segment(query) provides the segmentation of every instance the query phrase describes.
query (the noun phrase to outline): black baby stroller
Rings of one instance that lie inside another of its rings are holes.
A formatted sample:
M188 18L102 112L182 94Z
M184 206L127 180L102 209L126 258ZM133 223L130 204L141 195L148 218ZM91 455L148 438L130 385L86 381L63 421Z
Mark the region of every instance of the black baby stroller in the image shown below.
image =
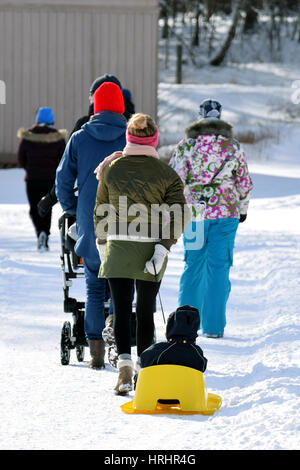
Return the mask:
M85 277L82 259L74 252L75 241L68 233L70 227L74 224L76 220L75 216L68 214L64 212L59 220L59 226L61 241L61 265L63 276L64 306L64 312L68 313L72 313L73 325L68 321L64 321L61 333L61 365L68 365L70 360L70 351L75 348L77 359L81 363L84 359L84 348L88 346L84 331L84 324L85 302L78 301L74 298L69 296L69 290L72 285L72 280ZM109 312L109 291L107 287L107 293L105 305L105 317L107 317Z
M82 362L84 359L84 348L89 346L85 335L84 326L85 302L78 301L74 298L69 296L69 290L74 279L85 278L82 259L74 252L75 243L75 239L70 236L70 227L74 226L76 220L75 216L68 214L64 212L60 218L58 223L59 227L61 243L61 265L63 276L64 306L64 312L72 314L73 326L70 321L65 321L62 326L60 347L61 355L61 365L68 365L70 361L70 353L72 349L76 350L77 361ZM132 346L136 346L136 322L135 313L133 310L131 325L132 336L131 341ZM109 289L107 284L106 302L104 310L105 318L109 315L110 299Z

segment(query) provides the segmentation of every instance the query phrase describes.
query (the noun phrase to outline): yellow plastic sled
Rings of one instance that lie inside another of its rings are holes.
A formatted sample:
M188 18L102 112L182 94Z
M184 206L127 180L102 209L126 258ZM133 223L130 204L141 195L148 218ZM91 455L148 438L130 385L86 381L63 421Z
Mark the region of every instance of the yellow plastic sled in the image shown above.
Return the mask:
M207 393L205 381L202 372L189 367L174 365L158 365L141 369L138 376L135 393L133 400L121 406L122 412L131 414L135 413L152 414L176 414L189 415L194 414L211 415L220 409L222 400L220 396L211 393ZM160 403L159 400L176 400L179 402L170 404Z

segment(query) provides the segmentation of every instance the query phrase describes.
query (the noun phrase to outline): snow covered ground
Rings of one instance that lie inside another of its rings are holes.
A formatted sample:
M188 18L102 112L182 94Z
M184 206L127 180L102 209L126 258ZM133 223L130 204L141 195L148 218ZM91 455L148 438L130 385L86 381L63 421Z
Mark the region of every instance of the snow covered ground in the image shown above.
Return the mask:
M60 365L60 335L62 323L72 318L63 312L62 280L59 257L60 248L57 220L61 212L57 204L54 209L49 253L37 253L34 232L29 218L22 169L0 170L0 310L1 320L0 353L1 380L0 395L0 449L48 449L155 450L230 450L291 450L300 448L300 236L300 188L299 125L297 119L289 121L278 113L271 121L271 138L251 146L246 144L249 166L255 186L247 220L239 228L236 240L234 263L231 273L232 289L227 311L227 325L224 338L216 340L199 336L197 342L203 349L209 363L205 376L208 391L220 395L223 401L220 411L212 416L125 415L119 407L133 397L116 397L112 391L118 374L108 363L104 372L87 369L88 349L83 363L78 362L72 350L70 366ZM288 105L290 86L296 75L286 73L284 84L275 72L269 69L268 80L273 72L273 88L256 74L256 82L252 84L253 71L239 75L245 83L228 84L228 69L214 81L205 70L206 80L195 79L194 84L173 85L160 83L159 94L160 131L165 144L172 144L182 137L184 127L196 117L200 100L212 94L224 102L224 117L241 126L243 122L252 129L261 129L268 120L277 96ZM161 291L163 305L167 314L176 308L179 278L183 268L182 244L180 240L172 251ZM83 279L73 283L70 294L84 301ZM163 340L165 327L159 310L155 315L157 339Z

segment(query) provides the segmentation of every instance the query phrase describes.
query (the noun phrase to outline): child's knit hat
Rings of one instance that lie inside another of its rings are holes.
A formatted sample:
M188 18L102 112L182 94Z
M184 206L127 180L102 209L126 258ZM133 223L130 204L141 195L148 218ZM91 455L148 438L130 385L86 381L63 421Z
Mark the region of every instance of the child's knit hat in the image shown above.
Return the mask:
M197 332L200 327L200 317L198 309L195 308L188 305L183 306L179 307L176 311L171 313L168 318L166 328L166 335L167 339L178 337L183 337L188 339L194 342L197 336Z

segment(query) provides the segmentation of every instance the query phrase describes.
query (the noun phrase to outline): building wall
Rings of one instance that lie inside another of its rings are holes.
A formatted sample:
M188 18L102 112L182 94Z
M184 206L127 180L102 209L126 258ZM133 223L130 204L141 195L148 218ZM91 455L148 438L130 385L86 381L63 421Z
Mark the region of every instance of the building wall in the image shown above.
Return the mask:
M15 154L18 143L16 133L19 127L30 127L34 121L36 110L41 106L49 106L53 108L56 118L56 126L71 131L77 118L87 113L89 104L88 99L90 85L96 77L108 73L116 75L124 87L131 90L137 111L145 112L156 118L157 108L157 40L158 0L48 0L44 1L34 0L4 0L0 5L0 79L6 83L6 104L0 104L0 155L7 160L7 155Z

